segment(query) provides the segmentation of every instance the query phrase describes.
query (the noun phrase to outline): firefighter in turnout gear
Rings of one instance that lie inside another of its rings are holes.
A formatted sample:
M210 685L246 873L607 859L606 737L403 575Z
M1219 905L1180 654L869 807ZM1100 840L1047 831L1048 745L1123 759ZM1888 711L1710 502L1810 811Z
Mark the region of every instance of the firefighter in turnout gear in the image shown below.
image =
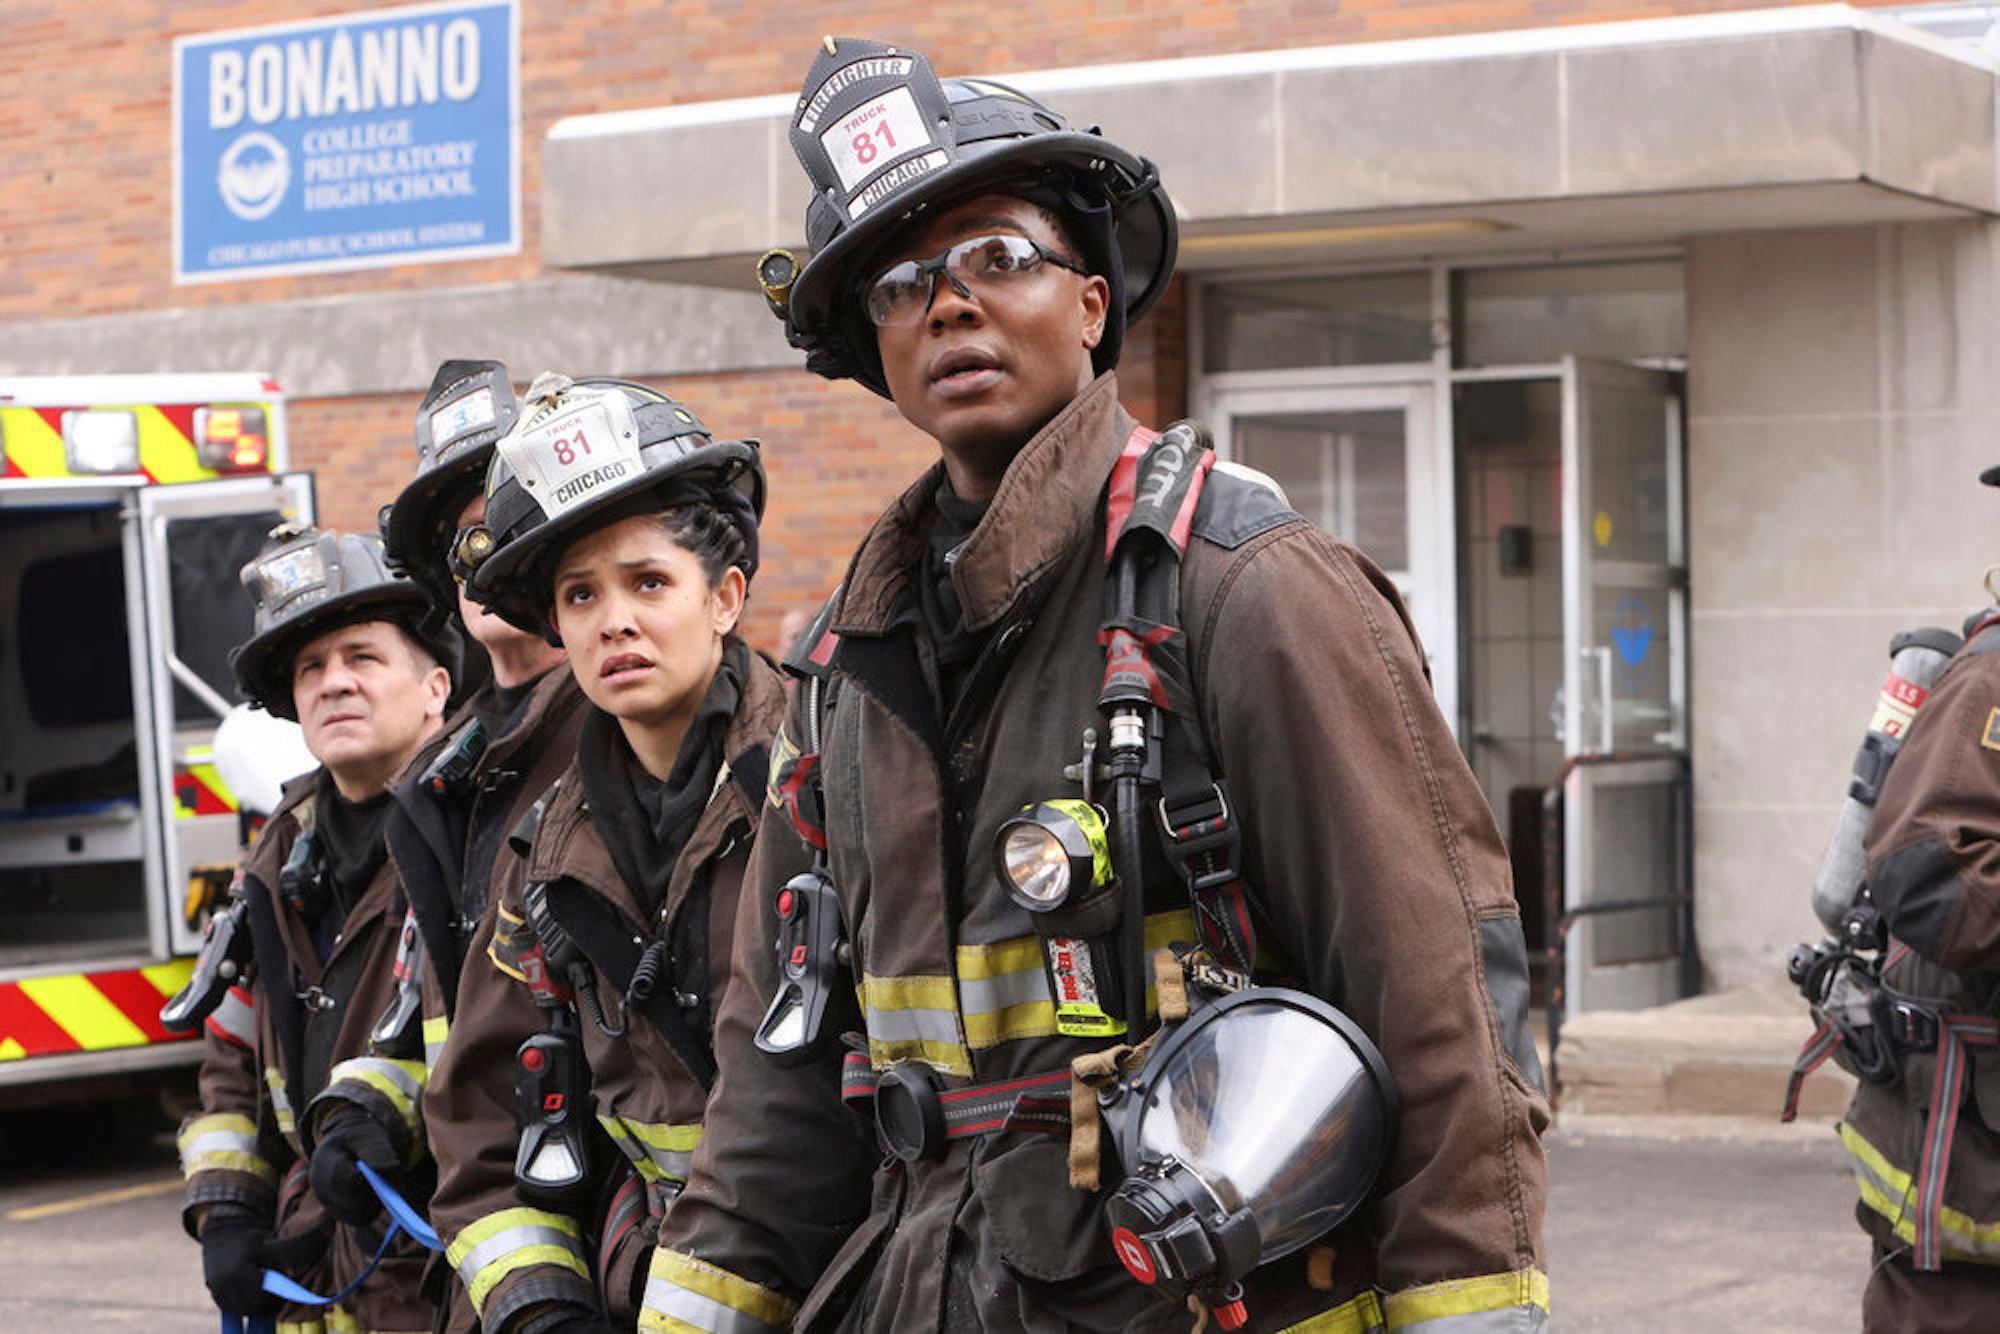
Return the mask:
M793 110L792 142L811 183L809 263L766 255L758 277L812 370L862 381L938 442L941 458L866 534L840 588L785 661L804 680L780 737L738 946L745 983L723 999L710 1124L651 1264L670 1329L769 1330L1364 1329L1419 1327L1434 1334L1546 1328L1544 1097L1526 1022L1526 952L1499 832L1433 698L1414 630L1388 578L1353 547L1303 521L1265 482L1217 467L1197 425L1145 431L1119 405L1115 367L1124 330L1158 298L1174 268L1174 212L1150 163L1001 84L938 79L921 53L827 38ZM1217 1150L1199 1177L1244 1133L1348 1156L1352 1216L1230 1218L1217 1223L1161 1162L1119 1159L1126 1136L1099 1116L1120 1100L1169 1109L1183 1144ZM1195 1048L1206 1007L1276 999L1343 1064L1299 1070L1265 1123L1220 1119L1244 1102L1181 1081L1271 1077L1235 1061L1257 1043ZM1162 1060L1122 1048L1148 1038L1158 997Z
M398 992L377 1026L376 1041L385 1048L404 1049L420 1028L424 1069L411 1080L384 1079L372 1058L344 1064L308 1113L316 1143L311 1172L313 1188L332 1214L358 1224L379 1216L379 1201L356 1167L425 1141L419 1097L447 1037L468 942L485 914L489 880L507 834L573 758L583 703L560 647L493 614L465 596L449 559L458 534L482 523L485 479L494 443L519 415L505 367L492 361L443 362L415 417L418 475L382 514L382 535L389 560L430 596L434 616L447 616L485 652L490 676L420 750L395 786L384 835L410 910L396 962ZM470 1330L474 1322L461 1288L451 1283L451 1329Z
M1883 781L1865 843L1866 900L1886 934L1876 1014L1894 1067L1886 1081L1861 1080L1838 1133L1851 1153L1860 1193L1857 1215L1873 1241L1875 1261L1864 1297L1864 1325L1869 1332L1966 1331L1990 1329L2000 1305L2000 1002L2000 608L1990 608L1967 622L1964 644L1940 673ZM2000 468L1992 468L1980 480L2000 486Z
M418 1293L425 1252L401 1237L351 1295L327 1307L283 1305L260 1286L266 1267L284 1273L316 1293L334 1294L364 1274L387 1228L384 1222L347 1223L330 1215L307 1186L313 1139L305 1113L340 1070L361 1067L387 1097L408 1092L423 1070L415 1033L401 1048L372 1045L369 1033L395 993L393 965L405 907L382 837L391 781L439 726L460 652L456 632L430 619L423 591L388 569L376 537L285 527L243 571L243 581L255 604L254 633L231 657L239 688L256 704L299 723L319 769L291 782L240 872L254 951L247 978L208 1020L200 1111L183 1126L179 1142L188 1183L184 1221L201 1242L205 1279L219 1308L241 1316L276 1317L290 1330L421 1331L431 1329L433 1309ZM421 1198L429 1172L419 1144L406 1134L356 1144Z
M645 1280L653 1235L702 1132L712 1071L711 1020L732 976L731 933L784 695L778 671L734 632L755 564L764 482L754 443L713 438L687 407L635 383L544 375L531 386L520 421L498 443L488 478L485 527L461 536L471 595L499 615L561 643L588 703L574 761L540 796L498 863L491 909L461 978L456 1020L424 1102L441 1176L432 1217L487 1334L665 1327Z

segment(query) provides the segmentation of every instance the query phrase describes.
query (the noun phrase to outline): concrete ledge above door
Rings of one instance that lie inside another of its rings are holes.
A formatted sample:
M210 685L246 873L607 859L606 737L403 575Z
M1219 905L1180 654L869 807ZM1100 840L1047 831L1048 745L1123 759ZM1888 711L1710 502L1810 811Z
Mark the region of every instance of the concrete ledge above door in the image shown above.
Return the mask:
M1993 70L1978 52L1844 4L1008 74L1001 77L1155 160L1183 218L1183 269L1672 242L1691 235L1989 214L2000 211ZM793 100L790 94L562 119L544 145L544 258L549 265L749 289L751 260L769 246L800 244L805 186L786 139Z

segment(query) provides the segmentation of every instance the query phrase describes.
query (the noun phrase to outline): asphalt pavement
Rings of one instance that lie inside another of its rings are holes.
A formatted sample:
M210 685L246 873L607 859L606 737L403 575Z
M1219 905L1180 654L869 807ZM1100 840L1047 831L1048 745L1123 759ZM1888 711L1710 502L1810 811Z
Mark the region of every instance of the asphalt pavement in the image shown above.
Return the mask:
M1826 1129L1785 1131L1755 1123L1708 1125L1689 1120L1564 1126L1548 1136L1552 1188L1546 1230L1556 1331L1759 1331L1825 1334L1856 1329L1868 1248L1852 1217L1854 1193L1843 1155ZM152 1334L213 1334L219 1325L201 1284L198 1248L181 1233L171 1130L162 1116L130 1106L0 1119L0 1332L145 1330Z

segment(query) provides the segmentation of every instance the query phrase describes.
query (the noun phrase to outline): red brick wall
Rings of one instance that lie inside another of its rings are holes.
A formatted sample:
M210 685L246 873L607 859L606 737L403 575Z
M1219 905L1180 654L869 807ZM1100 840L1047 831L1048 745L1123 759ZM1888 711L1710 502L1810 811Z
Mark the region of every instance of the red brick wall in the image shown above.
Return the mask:
M761 436L770 498L761 532L762 562L746 615L746 634L757 646L776 649L784 612L815 608L843 575L846 558L884 505L936 458L936 446L901 420L887 403L853 384L833 384L796 370L678 378L642 377L690 404L717 433ZM412 426L419 394L333 400L292 400L287 421L291 467L315 471L321 522L339 528L374 530L376 511L407 483L416 465Z
M882 509L938 457L935 444L904 422L891 405L851 382L830 383L799 370L679 377L632 373L686 401L717 433L761 438L770 499L761 532L762 566L749 603L745 634L759 647L778 648L778 627L787 610L813 610L840 579L853 548ZM292 400L287 419L290 467L315 471L320 522L340 528L374 530L376 511L407 484L415 465L412 425L420 394L327 400ZM1184 413L1181 286L1177 281L1155 311L1128 336L1120 388L1128 408L1145 422L1162 423Z
M796 90L814 43L825 29L919 46L947 73L1005 71L1761 7L1757 0L1308 0L1128 0L1115 6L1059 0L938 4L931 0L840 6L840 12L730 0L522 0L521 13L523 253L517 257L177 288L171 283L172 38L375 8L362 0L194 0L5 0L0 35L0 223L0 321L509 280L539 273L540 147L548 127L561 116Z

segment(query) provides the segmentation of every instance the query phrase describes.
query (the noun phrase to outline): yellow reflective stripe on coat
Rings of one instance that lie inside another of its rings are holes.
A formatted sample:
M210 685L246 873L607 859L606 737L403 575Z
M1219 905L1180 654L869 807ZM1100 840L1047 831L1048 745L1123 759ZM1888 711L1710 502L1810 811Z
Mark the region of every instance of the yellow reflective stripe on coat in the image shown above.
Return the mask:
M1381 1334L1385 1327L1381 1306L1374 1291L1366 1291L1338 1307L1285 1327L1277 1334Z
M427 1070L434 1071L440 1059L449 1034L449 1020L442 1015L423 1019L422 1024L422 1038L424 1045L424 1059Z
M692 1153L702 1137L702 1124L646 1123L599 1112L598 1120L644 1181L685 1183L691 1170Z
M1384 1304L1387 1330L1424 1334L1537 1334L1548 1329L1549 1286L1545 1272L1530 1269L1427 1284L1389 1294Z
M971 1075L970 1054L962 1040L952 978L939 976L881 977L864 973L857 992L864 1011L871 1061L878 1069L900 1060L922 1060L945 1073Z
M494 1286L516 1271L540 1265L552 1265L572 1272L588 1284L592 1281L589 1262L577 1223L566 1216L533 1208L519 1207L488 1214L450 1240L445 1254L466 1287L476 1309L483 1310L485 1300Z
M184 1176L189 1177L203 1171L231 1171L249 1174L275 1187L277 1180L276 1168L258 1153L256 1128L250 1117L238 1114L219 1113L193 1118L180 1131L177 1141Z
M296 1122L286 1094L284 1078L281 1071L273 1065L264 1068L264 1079L273 1107L280 1133L291 1134L296 1133Z
M985 1050L1009 1040L1055 1036L1058 1032L1055 1002L1044 963L1044 943L1040 936L1025 936L986 945L960 945L956 951L955 965L959 981L959 1000L967 1043L973 1051ZM1145 925L1145 945L1148 953L1173 943L1193 940L1195 929L1190 911L1184 909L1148 915ZM1153 991L1148 985L1148 1009L1156 1008Z
M429 1073L423 1062L373 1057L358 1057L340 1062L329 1072L328 1091L335 1090L342 1082L351 1082L373 1090L387 1100L413 1135L420 1135L422 1120L419 1102Z
M1890 1223L1897 1237L1914 1245L1919 1204L1914 1178L1893 1164L1847 1122L1838 1125L1838 1134L1854 1159L1853 1167L1863 1203ZM1947 1205L1938 1211L1945 1257L1991 1263L2000 1262L2000 1222L1983 1222Z
M796 1304L772 1291L691 1256L657 1247L652 1254L637 1328L644 1334L782 1334L797 1311Z

